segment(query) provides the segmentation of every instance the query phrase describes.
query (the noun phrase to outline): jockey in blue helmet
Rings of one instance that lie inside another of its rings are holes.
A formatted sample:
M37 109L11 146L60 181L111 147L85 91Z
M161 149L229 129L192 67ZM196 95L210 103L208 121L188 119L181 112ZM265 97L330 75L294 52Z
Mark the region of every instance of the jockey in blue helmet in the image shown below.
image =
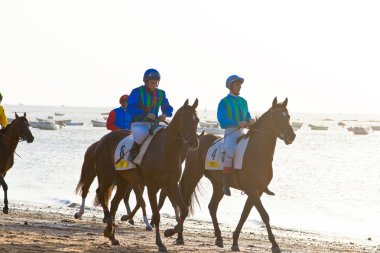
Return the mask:
M225 129L224 138L224 149L226 152L224 163L223 178L223 190L225 195L230 196L231 194L229 187L230 185L230 177L233 170L233 160L237 144L237 139L243 135L243 129L254 123L254 121L251 116L248 109L247 102L245 99L239 96L241 87L245 80L237 75L230 75L226 81L226 87L231 92L221 100L218 106L217 117L220 124L221 128ZM271 196L275 194L267 188L263 191Z
M134 138L134 142L130 151L128 160L133 161L136 157L142 144L148 136L151 123L157 119L161 121L165 121L166 117L171 117L173 112L173 107L170 105L165 93L163 90L157 88L161 77L159 72L155 69L149 69L145 71L143 78L144 84L132 90L131 94L129 96L127 109L132 119L131 131ZM157 114L161 108L161 115Z
M224 163L224 168L223 172L224 176L223 185L224 194L230 196L231 194L229 187L230 185L230 176L233 171L233 158L234 156L238 138L244 134L243 129L254 122L249 112L246 100L239 96L241 87L244 81L244 79L236 75L232 75L226 79L226 86L230 91L228 95L221 100L218 106L217 117L220 124L221 128L225 129L224 138L224 148L226 152Z

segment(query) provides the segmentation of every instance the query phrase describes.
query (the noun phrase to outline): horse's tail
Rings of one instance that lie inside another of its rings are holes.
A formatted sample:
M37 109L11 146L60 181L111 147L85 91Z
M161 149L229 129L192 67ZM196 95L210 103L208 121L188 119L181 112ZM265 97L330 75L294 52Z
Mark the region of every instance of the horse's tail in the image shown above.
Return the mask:
M180 188L184 201L186 205L189 209L190 214L193 214L195 200L199 204L198 195L197 197L196 188L205 171L204 165L208 149L213 142L218 138L213 135L205 135L200 138L199 148L197 150L188 152L186 157L185 168L182 175L180 182Z
M84 159L81 172L80 179L76 187L75 192L76 194L81 195L85 198L87 195L90 187L96 176L96 174L94 156L96 146L98 143L98 141L88 147L84 156Z

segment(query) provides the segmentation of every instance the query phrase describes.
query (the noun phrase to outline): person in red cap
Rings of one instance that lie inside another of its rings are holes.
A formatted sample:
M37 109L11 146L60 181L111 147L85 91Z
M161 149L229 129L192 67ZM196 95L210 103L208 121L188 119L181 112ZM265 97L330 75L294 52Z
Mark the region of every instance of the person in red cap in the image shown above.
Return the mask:
M113 131L121 129L128 130L132 129L131 128L131 118L129 114L126 109L127 108L128 100L128 95L125 94L120 97L119 102L121 106L112 110L109 114L106 125L107 129Z

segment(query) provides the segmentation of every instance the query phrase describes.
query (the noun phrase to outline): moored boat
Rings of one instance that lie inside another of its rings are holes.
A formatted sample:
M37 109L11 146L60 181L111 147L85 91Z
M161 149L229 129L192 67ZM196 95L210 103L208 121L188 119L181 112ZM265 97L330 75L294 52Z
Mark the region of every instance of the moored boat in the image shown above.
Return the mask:
M106 127L106 122L95 120L91 120L91 122L94 128L95 127Z
M310 124L309 126L311 129L312 130L328 130L328 127L326 126L319 126Z

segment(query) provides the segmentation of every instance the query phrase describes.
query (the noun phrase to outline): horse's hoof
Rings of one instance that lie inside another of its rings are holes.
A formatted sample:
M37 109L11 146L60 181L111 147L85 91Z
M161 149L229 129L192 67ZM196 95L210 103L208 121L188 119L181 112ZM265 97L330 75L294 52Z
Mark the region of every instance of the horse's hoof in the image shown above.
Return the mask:
M224 247L223 240L221 239L215 239L215 245L221 248L223 248Z
M135 224L133 219L129 219L128 222L129 224L134 225Z
M123 215L121 218L121 221L127 221L132 220L133 222L133 220L128 213L127 215Z
M117 239L113 239L115 240L112 240L112 244L113 246L117 246L121 244L120 243Z
M272 247L272 253L281 253L281 251L279 247L278 246L276 247Z
M6 214L10 213L9 212L9 208L8 207L4 207L3 209L3 213Z
M169 229L165 230L164 235L166 237L170 237L174 235L175 234L175 230L171 228L172 229Z
M237 245L232 245L231 250L231 251L238 252L240 251L239 246Z
M153 230L152 226L148 225L145 227L146 232L147 231L153 231Z
M167 248L163 245L160 245L159 248L159 252L167 252Z
M75 212L74 218L77 219L81 218L82 214L81 215L78 211L76 214Z
M184 245L185 243L184 244L184 239L182 238L178 238L175 240L175 244L178 245Z
M150 224L152 227L153 229L155 227L154 223L150 223Z

